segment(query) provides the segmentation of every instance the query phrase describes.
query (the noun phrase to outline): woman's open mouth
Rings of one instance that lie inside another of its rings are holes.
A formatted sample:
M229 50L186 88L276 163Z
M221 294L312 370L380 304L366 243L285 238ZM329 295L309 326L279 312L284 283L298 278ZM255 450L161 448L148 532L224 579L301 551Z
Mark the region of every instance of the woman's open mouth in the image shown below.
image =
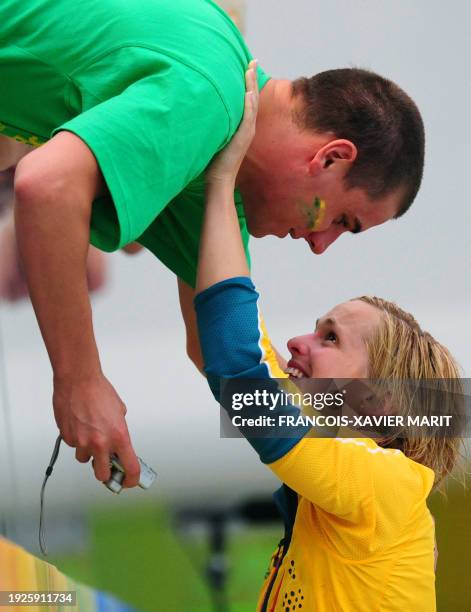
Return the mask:
M290 360L287 365L287 369L286 367L285 373L289 374L289 376L294 378L296 379L305 378L309 378L309 375L302 369L300 365L292 360Z

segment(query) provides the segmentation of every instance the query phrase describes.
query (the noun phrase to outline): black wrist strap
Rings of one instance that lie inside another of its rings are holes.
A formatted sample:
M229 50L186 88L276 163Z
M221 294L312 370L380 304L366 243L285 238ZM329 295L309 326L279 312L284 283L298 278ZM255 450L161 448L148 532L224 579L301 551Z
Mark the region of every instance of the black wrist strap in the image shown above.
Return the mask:
M44 516L44 495L46 483L49 477L52 473L54 466L59 454L60 444L62 439L60 435L59 435L56 440L53 452L48 466L46 470L45 477L42 486L40 496L40 509L39 532L39 543L40 549L43 555L47 557L47 549L45 539Z

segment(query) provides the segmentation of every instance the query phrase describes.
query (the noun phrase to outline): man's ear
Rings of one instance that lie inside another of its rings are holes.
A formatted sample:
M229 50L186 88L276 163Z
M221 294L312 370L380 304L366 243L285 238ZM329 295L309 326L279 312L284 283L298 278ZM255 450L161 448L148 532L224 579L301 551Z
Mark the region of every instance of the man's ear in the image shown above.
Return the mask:
M354 162L357 156L357 148L351 141L344 139L336 139L327 143L319 149L309 163L309 174L312 176L317 176L323 171L327 169L335 163L345 170L345 164L349 165Z

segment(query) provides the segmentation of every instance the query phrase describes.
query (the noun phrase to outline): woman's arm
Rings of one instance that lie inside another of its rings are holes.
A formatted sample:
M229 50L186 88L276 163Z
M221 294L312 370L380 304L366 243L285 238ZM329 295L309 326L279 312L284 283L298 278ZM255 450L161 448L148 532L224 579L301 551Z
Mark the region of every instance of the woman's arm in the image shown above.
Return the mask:
M252 60L246 73L246 89L244 114L240 127L230 143L215 159L206 173L207 192L205 216L201 235L196 286L197 294L220 281L239 276L250 276L241 238L234 200L234 192L236 177L241 164L254 135L258 103L258 87L256 73L256 62Z

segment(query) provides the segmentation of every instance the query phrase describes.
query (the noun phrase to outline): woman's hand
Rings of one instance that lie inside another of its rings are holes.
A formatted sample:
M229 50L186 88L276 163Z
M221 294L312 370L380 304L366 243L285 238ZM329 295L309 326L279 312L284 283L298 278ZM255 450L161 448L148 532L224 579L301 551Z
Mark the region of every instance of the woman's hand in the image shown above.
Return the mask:
M245 75L246 89L243 119L231 142L218 154L210 165L206 174L207 184L205 214L201 233L196 286L196 294L223 280L237 276L249 276L249 272L241 236L238 217L234 201L234 190L237 174L255 133L255 126L258 107L258 86L256 74L256 62L252 60Z
M257 60L252 60L245 74L246 90L244 105L244 112L242 120L237 131L230 142L213 160L209 166L206 173L206 181L208 185L223 183L226 184L235 185L237 175L243 160L255 134L256 119L258 110L259 94L256 70L257 64Z

